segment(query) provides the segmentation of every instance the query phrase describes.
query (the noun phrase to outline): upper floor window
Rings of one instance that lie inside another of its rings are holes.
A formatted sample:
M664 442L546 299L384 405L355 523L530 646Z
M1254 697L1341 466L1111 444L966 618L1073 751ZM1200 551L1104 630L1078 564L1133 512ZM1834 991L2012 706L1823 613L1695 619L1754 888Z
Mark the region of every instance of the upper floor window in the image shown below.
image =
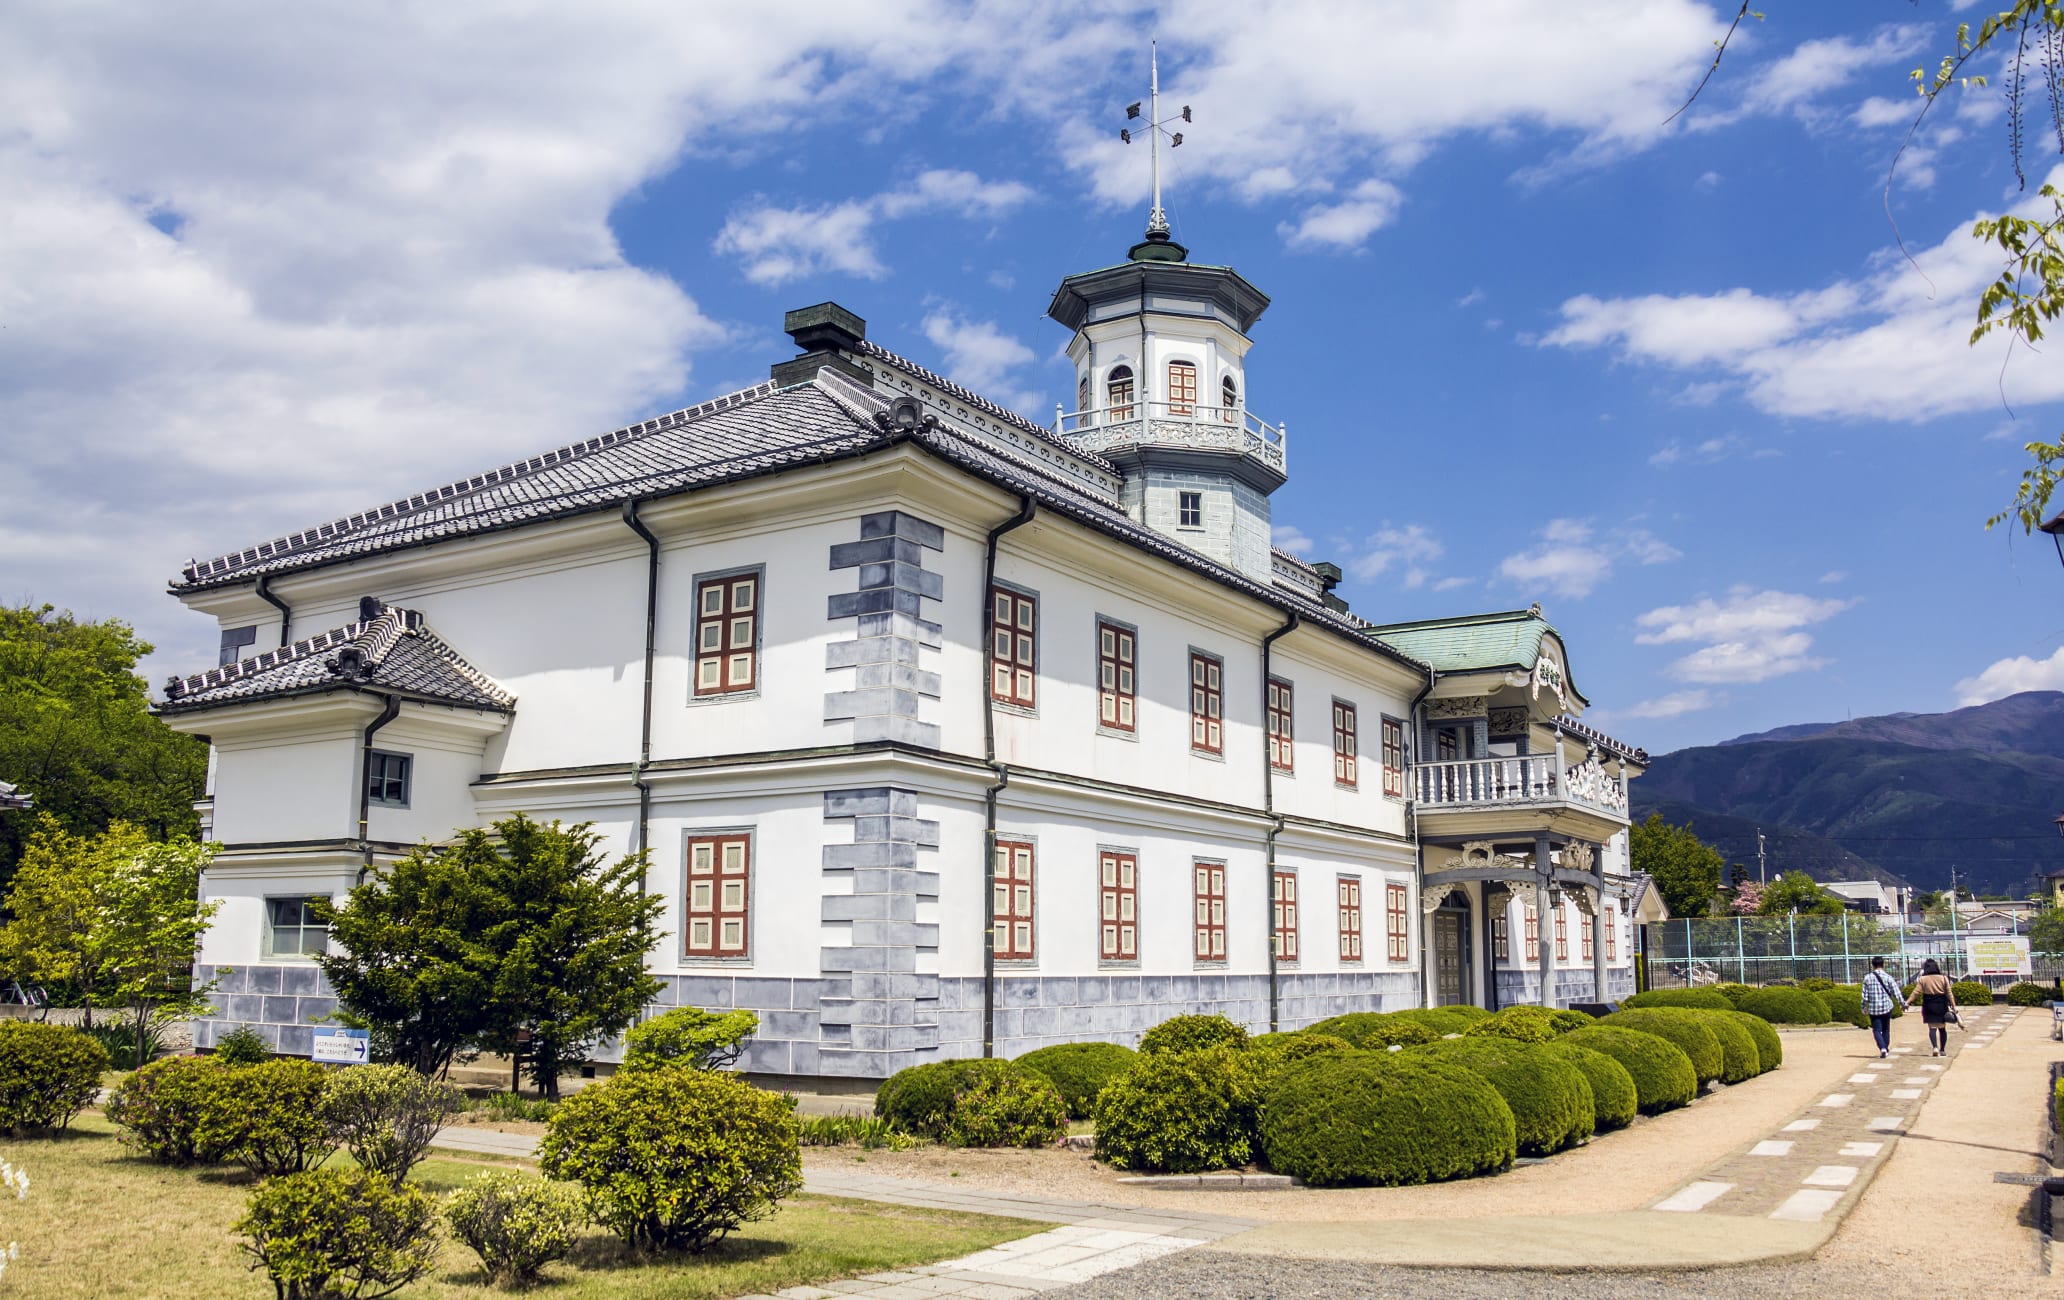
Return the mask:
M743 834L692 836L687 842L687 876L685 904L685 953L690 958L743 958L749 956L749 926L750 836Z
M412 769L411 755L379 751L374 751L368 756L367 769L368 791L371 802L377 805L404 808L409 806Z
M1192 650L1190 657L1192 749L1213 754L1223 753L1223 663L1217 657Z
M706 696L748 691L757 688L758 601L759 573L705 579L698 584L695 695Z
M1297 961L1299 953L1297 909L1297 877L1295 872L1278 871L1273 874L1273 940L1277 957L1284 961Z
M1036 706L1036 641L1037 597L997 585L992 590L992 699L1030 709Z
M1435 733L1437 760L1442 761L1454 761L1460 757L1460 738L1453 729L1443 728Z
M1034 954L1034 847L1031 843L997 840L996 845L993 914L995 956L1000 959L1031 960Z
M1294 768L1293 717L1293 689L1290 682L1272 677L1267 685L1267 721L1269 760L1272 767L1279 771L1290 772Z
M310 906L314 899L308 897L266 898L267 922L265 956L272 957L321 955L327 951L327 927L315 917Z
M1173 361L1168 364L1168 393L1169 413L1173 416L1194 416L1197 400L1197 369L1193 363L1186 361Z
M1222 379L1221 390L1221 419L1226 423L1235 423L1238 418L1238 392L1235 380L1229 375Z
M1089 376L1085 374L1080 380L1078 386L1078 425L1086 425L1091 422L1090 404L1091 398L1091 384Z
M1109 372L1107 380L1107 404L1110 409L1110 417L1113 421L1134 419L1135 378L1130 366L1118 365Z
M1403 798L1405 791L1404 725L1400 720L1385 716L1381 720L1381 741L1383 772L1383 793L1389 797Z
M226 666L240 660L242 649L255 645L257 629L254 625L236 628L224 628L220 634L218 666Z
M1098 626L1099 698L1099 723L1104 728L1131 733L1136 727L1136 636L1132 628L1100 619Z
M1358 786L1358 746L1356 706L1336 699L1333 703L1333 745L1336 783L1351 788Z
M1199 528L1203 527L1202 510L1202 491L1180 491L1178 495L1178 526L1188 528Z
M1360 877L1341 876L1337 878L1339 926L1339 958L1344 962L1359 962L1362 958L1362 902Z

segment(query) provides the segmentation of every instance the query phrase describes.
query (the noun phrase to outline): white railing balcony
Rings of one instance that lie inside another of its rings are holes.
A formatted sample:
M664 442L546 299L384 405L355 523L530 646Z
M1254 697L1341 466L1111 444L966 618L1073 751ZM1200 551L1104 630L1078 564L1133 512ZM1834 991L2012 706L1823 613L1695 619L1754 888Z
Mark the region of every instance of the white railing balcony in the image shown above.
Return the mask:
M1611 773L1594 757L1575 767L1566 766L1558 754L1549 754L1421 763L1414 767L1418 806L1423 811L1434 812L1466 808L1476 810L1573 802L1625 818L1629 809L1625 780Z
M1084 450L1096 453L1123 447L1162 446L1230 450L1253 456L1280 473L1286 473L1286 425L1270 425L1243 407L1157 400L1143 400L1074 412L1056 409L1054 431Z

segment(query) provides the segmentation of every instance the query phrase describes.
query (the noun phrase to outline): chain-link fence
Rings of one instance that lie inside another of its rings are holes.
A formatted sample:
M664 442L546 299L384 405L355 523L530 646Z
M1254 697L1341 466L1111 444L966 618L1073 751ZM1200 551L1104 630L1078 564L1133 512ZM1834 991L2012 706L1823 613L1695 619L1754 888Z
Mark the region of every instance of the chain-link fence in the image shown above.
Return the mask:
M1846 912L1838 916L1761 916L1680 919L1642 927L1642 954L1649 988L1687 987L1725 982L1765 984L1777 979L1802 980L1815 977L1856 984L1870 968L1871 958L1880 955L1897 978L1907 982L1919 974L1924 961L1932 957L1954 979L1968 976L1970 935L1945 932L1910 933L1874 917ZM2037 955L2031 978L2047 984L2064 972L2064 962ZM2002 989L2018 977L1971 976Z

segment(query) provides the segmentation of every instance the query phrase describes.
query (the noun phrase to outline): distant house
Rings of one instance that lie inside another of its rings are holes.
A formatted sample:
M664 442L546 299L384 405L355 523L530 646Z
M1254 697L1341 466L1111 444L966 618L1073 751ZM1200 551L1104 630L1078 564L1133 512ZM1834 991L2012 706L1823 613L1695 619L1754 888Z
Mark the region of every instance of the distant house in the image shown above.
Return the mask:
M32 797L20 791L18 787L0 780L0 812L11 811L26 811L34 805Z
M1897 890L1877 880L1826 883L1823 887L1842 898L1847 909L1868 914L1889 914L1897 910Z
M2042 898L2045 906L2064 906L2064 868L2044 874L2044 886ZM2064 822L2064 818L2060 818L2059 822Z

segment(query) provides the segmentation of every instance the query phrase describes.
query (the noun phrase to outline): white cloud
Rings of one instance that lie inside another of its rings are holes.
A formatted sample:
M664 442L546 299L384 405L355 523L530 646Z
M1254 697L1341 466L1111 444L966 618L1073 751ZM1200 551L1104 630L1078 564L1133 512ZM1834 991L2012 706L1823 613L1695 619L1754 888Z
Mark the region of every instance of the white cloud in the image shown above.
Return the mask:
M1999 271L1998 253L1970 237L1971 221L1959 221L1935 246L1916 249L1917 269L1890 248L1879 253L1870 274L1813 291L1771 296L1739 287L1717 293L1611 299L1580 295L1562 304L1562 324L1538 340L1541 344L1577 349L1610 348L1620 360L1657 365L1739 385L1750 404L1770 414L1810 418L1920 421L1947 415L1998 408L2003 396L2011 407L2064 399L2064 368L2018 350L2002 372L2004 336L1968 347L1973 302ZM2040 215L2048 201L2029 197L2012 209L2023 215ZM2048 180L2064 185L2064 166L2058 166Z
M1623 528L1601 537L1588 521L1558 517L1540 531L1540 544L1506 557L1499 565L1498 574L1515 585L1574 598L1587 597L1610 576L1617 561L1630 560L1643 565L1666 563L1681 558L1681 552L1644 529Z
M1661 468L1679 464L1707 465L1717 463L1744 454L1762 454L1753 451L1748 440L1739 434L1732 433L1688 444L1673 440L1651 455L1647 462L1652 466Z
M808 276L832 272L874 279L887 273L872 240L876 222L941 211L994 219L1035 197L1030 187L1016 181L986 181L970 171L930 169L906 186L867 198L826 205L786 208L760 204L731 216L713 241L714 251L739 259L746 279L769 287Z
M1851 120L1860 126L1870 128L1911 123L1920 112L1920 102L1917 97L1900 100L1874 96L1862 102L1851 114Z
M1467 577L1456 576L1441 579L1435 583L1433 589L1437 592L1445 592L1475 585L1478 579Z
M1346 567L1353 576L1362 581L1372 581L1397 566L1401 585L1408 589L1417 589L1431 577L1426 567L1444 554L1444 547L1424 525L1414 524L1398 527L1385 523L1379 530L1366 539L1361 550L1350 559Z
M949 307L930 313L921 324L926 338L944 352L944 373L958 382L1021 412L1036 411L1042 396L1036 391L1016 388L1015 371L1035 360L1033 349L1001 331L993 321L973 321L958 315Z
M1295 526L1287 525L1275 525L1272 530L1272 547L1302 558L1310 556L1315 546L1314 541Z
M1327 247L1337 249L1358 247L1376 230L1389 223L1402 201L1402 194L1396 187L1384 181L1371 178L1359 184L1339 203L1313 205L1305 210L1298 221L1281 223L1278 231L1293 248Z
M1842 570L1831 570L1820 577L1818 581L1823 584L1833 584L1841 582L1847 579L1848 573Z
M1845 36L1804 41L1789 53L1757 69L1745 79L1732 107L1694 109L1691 124L1694 129L1709 129L1754 116L1791 115L1811 125L1821 125L1829 115L1820 101L1864 72L1910 59L1925 48L1930 30L1920 23L1882 26L1865 41Z
M1698 177L1694 187L1703 192L1710 192L1718 188L1723 182L1723 176L1719 172L1712 170L1707 170Z
M1799 629L1816 625L1851 607L1855 601L1813 598L1797 594L1737 586L1721 601L1706 598L1689 605L1661 607L1638 616L1636 643L1651 645L1705 643L1672 663L1668 671L1680 680L1700 684L1752 683L1823 666L1826 660L1811 656L1812 636Z
M1959 708L1987 703L2019 692L2064 690L2064 647L2060 647L2055 653L2041 660L2020 656L1998 660L1976 676L1960 680L1956 685Z
M1657 698L1642 701L1624 710L1627 716L1646 719L1667 719L1712 707L1717 701L1713 693L1702 688L1671 693Z
M1479 286L1457 300L1456 304L1457 308L1466 308L1484 301L1487 295Z

